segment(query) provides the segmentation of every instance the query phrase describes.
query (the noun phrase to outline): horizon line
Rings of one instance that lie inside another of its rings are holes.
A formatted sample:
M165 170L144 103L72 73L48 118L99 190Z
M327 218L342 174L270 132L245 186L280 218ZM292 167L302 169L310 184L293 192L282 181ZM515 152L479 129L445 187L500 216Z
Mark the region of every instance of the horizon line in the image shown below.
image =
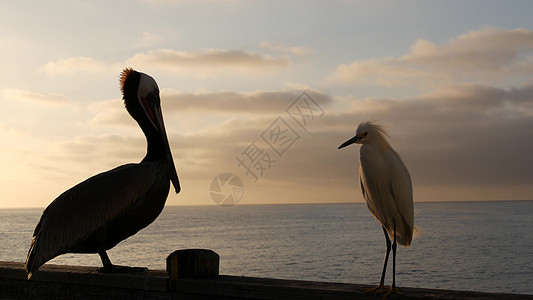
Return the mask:
M179 207L202 206L218 206L223 207L246 206L269 205L329 205L334 204L332 205L344 204L342 205L351 204L365 204L365 201L359 201L355 202L301 202L279 203L238 203L234 205L226 206L221 206L214 203L206 204L169 204L164 207ZM533 199L514 199L510 200L446 200L448 201L441 200L431 201L432 200L414 201L416 203L451 203L486 202L533 202ZM29 206L27 207L0 207L0 210L33 209L44 209L47 207L37 206Z

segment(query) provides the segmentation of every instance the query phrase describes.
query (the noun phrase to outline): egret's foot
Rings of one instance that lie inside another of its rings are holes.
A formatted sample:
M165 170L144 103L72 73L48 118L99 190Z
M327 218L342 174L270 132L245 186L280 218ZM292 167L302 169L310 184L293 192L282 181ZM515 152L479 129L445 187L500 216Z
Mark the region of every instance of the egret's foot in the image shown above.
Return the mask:
M398 287L390 287L384 296L383 299L384 300L391 294L394 294L403 295L402 291L401 293Z
M125 273L138 272L142 272L148 270L148 268L144 267L134 267L124 266L113 265L109 266L105 266L101 268L98 268L97 271L101 273Z
M361 289L362 292L367 293L371 293L378 294L387 292L388 288L383 285L384 284L379 284L378 286L370 289Z

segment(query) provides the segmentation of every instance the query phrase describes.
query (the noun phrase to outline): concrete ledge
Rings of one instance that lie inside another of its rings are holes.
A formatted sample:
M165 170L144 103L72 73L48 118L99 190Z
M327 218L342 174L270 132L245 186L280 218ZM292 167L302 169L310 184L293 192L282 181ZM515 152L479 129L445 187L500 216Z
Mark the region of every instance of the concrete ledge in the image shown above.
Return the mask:
M246 277L222 275L202 278L179 278L172 281L166 271L160 270L151 270L137 273L119 274L102 274L97 272L95 267L89 267L54 265L46 264L28 280L22 263L6 262L0 261L0 299L195 299L296 299L382 299L383 295L370 295L360 292L359 289L370 287L364 285L307 281ZM533 295L504 294L428 289L410 288L404 287L402 296L392 295L387 299L533 299Z

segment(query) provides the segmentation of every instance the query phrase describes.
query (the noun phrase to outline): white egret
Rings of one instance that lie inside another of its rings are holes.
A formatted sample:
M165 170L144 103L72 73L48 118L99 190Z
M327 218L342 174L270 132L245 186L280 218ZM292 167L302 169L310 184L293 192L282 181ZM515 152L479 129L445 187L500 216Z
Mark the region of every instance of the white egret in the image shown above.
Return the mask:
M370 292L386 292L385 297L391 293L400 293L395 284L395 268L397 243L406 247L410 245L413 236L414 224L414 211L411 180L409 172L399 156L393 149L385 137L386 133L382 127L372 122L364 122L358 125L355 136L338 147L340 149L354 143L361 144L359 159L360 163L359 176L361 189L368 208L373 216L380 222L385 236L387 248L380 283L376 288L366 291ZM392 247L393 253L393 269L392 286L387 290L384 286L384 282L387 264L391 247L389 236L393 239Z

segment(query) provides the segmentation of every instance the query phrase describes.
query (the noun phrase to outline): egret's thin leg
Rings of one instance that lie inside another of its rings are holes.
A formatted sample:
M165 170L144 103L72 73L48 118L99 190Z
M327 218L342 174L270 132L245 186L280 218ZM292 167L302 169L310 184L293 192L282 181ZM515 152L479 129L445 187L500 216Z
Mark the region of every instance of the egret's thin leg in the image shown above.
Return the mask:
M374 288L366 290L364 290L364 292L371 293L380 293L385 292L384 287L384 283L389 256L391 248L391 242L385 227L382 226L382 227L386 241L386 254L384 259L384 263L381 277L380 282L378 286Z
M394 219L393 224L393 226L394 232L392 250L393 250L393 276L392 285L382 299L386 299L388 295L392 294L390 293L402 294L396 286L395 283L395 272L396 252L397 247L396 236L396 223Z
M394 235L392 248L393 252L393 275L392 288L395 288L395 277L396 253L397 248L396 235L396 223L394 220L393 224L394 228Z
M386 241L386 254L385 256L383 268L380 282L380 286L384 286L384 283L389 256L391 248L391 244L390 239L386 230L385 227L382 227Z

